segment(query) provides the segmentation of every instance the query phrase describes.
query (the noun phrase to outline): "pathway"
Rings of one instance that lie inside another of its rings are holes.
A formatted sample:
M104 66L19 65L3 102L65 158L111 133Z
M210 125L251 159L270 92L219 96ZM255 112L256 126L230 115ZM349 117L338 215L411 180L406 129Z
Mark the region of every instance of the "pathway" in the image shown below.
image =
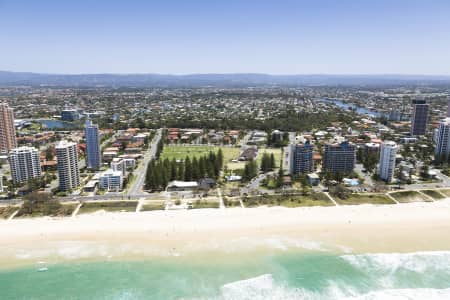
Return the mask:
M339 206L339 204L333 199L329 193L330 192L324 192L324 193L330 200L331 201L336 205L334 206Z
M138 204L136 208L136 213L140 212L144 203L145 198L141 198L138 200Z
M386 193L386 196L397 204L400 204L397 200L388 193Z
M75 210L73 212L71 216L73 218L77 215L83 203L81 201L77 206Z
M430 200L432 202L436 201L430 196L426 194L421 191L418 191L418 193L422 195L426 198Z
M16 210L8 219L9 222L11 220L18 214L19 210Z
M217 189L219 201L220 207L221 209L225 209L225 206L223 200L222 193L220 188Z

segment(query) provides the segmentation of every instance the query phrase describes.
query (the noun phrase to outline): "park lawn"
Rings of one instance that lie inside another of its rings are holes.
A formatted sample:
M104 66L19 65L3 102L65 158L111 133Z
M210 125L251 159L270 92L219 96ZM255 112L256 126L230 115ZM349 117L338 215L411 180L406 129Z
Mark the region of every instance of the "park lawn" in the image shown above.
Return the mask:
M157 201L149 201L142 205L141 211L146 211L161 210L165 210L165 201L161 201L155 200Z
M0 219L8 219L14 212L20 208L21 207L7 206L2 206L4 207L0 207Z
M391 196L396 200L401 203L419 202L423 202L423 201L427 202L431 201L429 199L423 196L423 195L416 191L400 191L396 192L390 193L390 197Z
M204 200L200 200L200 199L192 202L192 209L211 208L218 208L220 207L220 203L218 201Z
M423 190L419 191L429 196L435 200L441 200L447 198L446 196L439 192L441 191L438 190Z
M442 194L447 197L450 197L450 189L441 189L438 191Z
M235 197L231 198L223 197L223 199L225 207L229 208L236 207L241 207L240 201L239 198Z
M80 214L87 213L92 213L100 210L104 210L110 212L117 212L121 211L134 212L136 209L138 202L136 201L103 201L101 202L87 202L83 203L83 204L79 211Z
M293 195L268 195L262 196L244 197L242 200L245 207L271 206L280 206L293 208L294 207L300 207L323 206L335 206L323 193L318 193L313 196Z
M236 147L225 147L202 145L195 146L193 145L186 146L180 145L166 145L163 149L161 156L161 160L167 158L170 160L174 158L184 160L188 155L191 159L194 157L200 157L206 155L208 155L210 151L217 153L220 147L222 150L225 162L238 158L240 150Z
M349 205L370 204L396 204L390 198L383 194L370 194L367 193L363 194L350 194L348 198L346 199L339 199L341 198L335 196L333 197L336 202L340 205Z

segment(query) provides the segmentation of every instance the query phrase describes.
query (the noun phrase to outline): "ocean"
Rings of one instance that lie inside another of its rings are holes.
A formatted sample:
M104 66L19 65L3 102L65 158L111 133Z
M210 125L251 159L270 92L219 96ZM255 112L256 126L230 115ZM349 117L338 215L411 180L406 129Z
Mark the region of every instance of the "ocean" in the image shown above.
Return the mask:
M101 261L77 261L54 263L38 262L34 265L3 269L0 273L0 298L9 300L18 299L163 299L247 299L251 300L266 299L413 299L427 300L440 299L450 299L450 251L434 252L359 254L334 254L322 251L280 251L270 253L217 253L205 255L199 253L186 256L160 257L152 259L119 261L105 259Z

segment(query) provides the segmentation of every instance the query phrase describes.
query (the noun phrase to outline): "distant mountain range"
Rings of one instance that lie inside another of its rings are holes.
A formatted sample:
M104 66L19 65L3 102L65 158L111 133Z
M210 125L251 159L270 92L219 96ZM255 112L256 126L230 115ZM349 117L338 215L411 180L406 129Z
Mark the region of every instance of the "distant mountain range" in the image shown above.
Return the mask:
M323 85L364 85L368 86L381 85L435 85L450 84L450 76L401 75L280 75L258 74L249 73L227 74L202 74L180 75L146 74L81 74L77 75L61 74L52 74L0 71L0 86L8 86L25 85L30 86L93 87L97 86L114 87L202 87L210 86L217 87L239 87L262 86L300 86Z

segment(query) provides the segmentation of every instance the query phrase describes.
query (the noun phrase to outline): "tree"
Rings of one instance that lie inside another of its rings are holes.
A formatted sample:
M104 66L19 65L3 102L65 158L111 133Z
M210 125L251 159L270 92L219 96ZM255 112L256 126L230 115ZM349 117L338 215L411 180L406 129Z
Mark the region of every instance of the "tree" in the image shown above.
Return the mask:
M52 147L47 147L45 151L45 157L47 161L53 160L54 154L53 156L53 151Z
M278 173L276 184L278 188L282 187L283 183L283 179L284 173L282 166L280 166Z
M270 169L272 169L272 170L276 167L276 163L274 154L272 153L271 152L270 159Z
M379 157L377 153L369 152L363 160L363 165L366 170L371 173L375 168L379 160Z
M189 157L190 156L187 156L184 162L185 167L184 174L184 180L187 181L191 181L192 179L192 168L191 161Z
M171 162L170 167L171 171L170 180L176 180L178 176L177 177L178 173L177 175L178 172L177 163L174 157Z
M250 161L246 162L244 169L243 177L242 178L244 182L248 182L249 181L253 178L257 176L257 165L255 161Z
M217 158L218 164L220 169L222 169L224 162L224 158L223 153L221 148L220 147L217 154Z
M192 161L192 180L196 181L200 178L199 165L197 158L196 159L195 155Z

